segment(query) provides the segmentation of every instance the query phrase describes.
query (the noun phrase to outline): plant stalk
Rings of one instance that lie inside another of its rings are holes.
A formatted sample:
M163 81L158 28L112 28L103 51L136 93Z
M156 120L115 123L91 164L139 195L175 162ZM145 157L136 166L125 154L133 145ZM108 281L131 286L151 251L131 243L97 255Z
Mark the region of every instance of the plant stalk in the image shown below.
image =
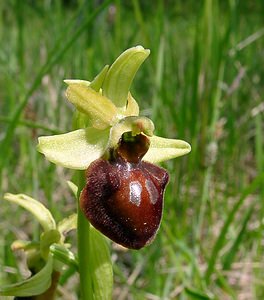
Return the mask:
M77 225L78 241L78 254L79 266L80 282L81 300L93 300L92 284L91 279L91 275L89 266L91 265L90 262L90 224L84 215L80 208L79 200L78 202L78 221ZM84 171L79 171L78 195L78 199L79 199L80 193L85 183Z

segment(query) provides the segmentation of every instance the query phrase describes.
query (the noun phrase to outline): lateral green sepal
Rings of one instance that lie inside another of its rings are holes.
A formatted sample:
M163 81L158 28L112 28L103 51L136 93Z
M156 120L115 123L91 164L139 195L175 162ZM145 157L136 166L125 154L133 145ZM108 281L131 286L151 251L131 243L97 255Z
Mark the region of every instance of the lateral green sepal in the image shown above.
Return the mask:
M164 138L153 135L149 137L150 143L150 147L148 151L144 157L143 158L144 161L147 161L153 163L158 163L178 157L186 154L190 152L191 150L191 146L186 142L181 140Z
M109 129L104 130L100 130L90 127L89 128L76 130L71 132L59 135L47 136L39 137L38 141L39 141L37 148L39 152L43 153L48 160L56 164L61 165L67 168L81 170L87 169L91 162L101 157L104 153L107 147L109 135Z

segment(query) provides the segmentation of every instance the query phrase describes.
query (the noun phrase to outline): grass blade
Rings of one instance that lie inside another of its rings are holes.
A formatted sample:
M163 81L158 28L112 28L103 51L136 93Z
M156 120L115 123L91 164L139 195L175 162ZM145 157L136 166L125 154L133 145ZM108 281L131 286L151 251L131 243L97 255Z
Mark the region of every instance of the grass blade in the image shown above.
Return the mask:
M207 269L205 275L205 279L207 284L209 284L211 277L212 273L214 272L215 264L217 260L219 252L222 248L225 240L226 234L235 217L237 212L244 202L247 196L254 192L257 188L263 184L264 177L264 173L262 173L254 179L254 180L244 191L239 199L235 204L226 219L223 226L221 231L215 243L209 260Z
M8 160L6 159L8 153L8 149L10 144L17 124L19 120L20 116L30 97L41 82L41 78L48 72L52 69L52 68L70 48L78 38L86 29L89 25L100 13L110 2L110 0L106 0L102 5L91 14L86 21L74 34L66 43L63 43L63 47L57 51L53 51L57 49L54 49L51 51L52 55L49 55L47 60L45 64L43 65L31 86L25 96L19 104L16 110L13 115L12 119L8 126L5 136L2 142L1 148L0 171ZM62 36L65 36L65 33L63 31Z
M188 299L206 300L211 300L214 299L203 292L199 290L189 287L185 287L184 292L188 295Z
M254 203L247 211L243 220L240 231L239 232L230 249L226 256L224 257L222 265L224 270L226 270L230 269L231 266L242 242L244 236L246 232L247 225L253 212L254 208Z

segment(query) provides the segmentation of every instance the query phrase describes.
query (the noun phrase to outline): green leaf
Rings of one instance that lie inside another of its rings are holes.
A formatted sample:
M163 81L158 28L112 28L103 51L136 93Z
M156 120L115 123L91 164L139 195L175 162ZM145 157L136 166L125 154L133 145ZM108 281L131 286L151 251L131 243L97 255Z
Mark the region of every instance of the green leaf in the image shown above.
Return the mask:
M109 133L108 129L104 130L100 130L90 127L91 128L81 129L64 134L44 137L41 137L38 139L39 143L37 147L38 151L44 154L48 160L56 164L61 165L67 168L74 169L83 170L87 169L91 162L101 157L104 153L107 147Z
M118 121L117 118L118 111L114 104L106 97L97 92L90 87L83 84L73 83L70 81L64 80L69 85L66 91L66 95L68 100L81 112L87 114L91 122L93 127L99 129L104 129L114 124Z
M43 293L50 287L51 283L51 277L53 269L53 259L51 255L48 258L46 265L36 274L29 278L23 281L13 284L7 285L0 287L0 295L3 296L13 296L24 297L38 295Z
M137 46L126 50L119 56L111 66L107 74L103 84L103 95L112 100L114 104L118 107L125 107L127 102L128 93L132 82L135 75L142 63L143 63L150 53L151 50L145 49L141 46Z
M109 251L109 247L104 236L91 226L90 229L90 263L91 265L89 266L92 277L92 284L94 300L108 300L112 299L113 279L113 273L111 259Z
M44 231L48 231L56 228L56 224L50 212L43 204L36 200L26 195L22 194L15 194L7 193L4 195L4 199L10 202L16 203L33 214L38 221L42 227Z
M209 300L214 299L203 292L199 290L189 287L185 287L184 292L185 290L185 292L188 296L189 298L187 299L191 299L195 300L193 299L202 300Z
M147 161L153 163L157 163L178 157L186 154L190 152L191 150L191 146L186 142L181 140L171 139L164 138L156 136L151 136L150 138L149 136L150 143L150 147L148 151L144 157L143 158L144 161Z

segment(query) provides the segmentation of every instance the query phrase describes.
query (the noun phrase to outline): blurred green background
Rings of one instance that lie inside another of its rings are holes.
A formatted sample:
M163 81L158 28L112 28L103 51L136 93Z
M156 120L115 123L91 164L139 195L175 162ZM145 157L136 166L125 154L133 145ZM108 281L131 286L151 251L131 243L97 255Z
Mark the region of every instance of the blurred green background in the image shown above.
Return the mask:
M70 78L91 80L105 64L111 63L123 50L139 44L151 50L151 54L138 73L132 87L132 93L140 105L142 114L151 118L155 122L157 135L186 140L192 145L192 152L185 157L168 162L165 166L170 172L170 183L166 192L162 225L154 243L140 251L123 251L114 245L112 249L115 277L114 299L122 300L129 299L237 299L241 300L264 299L263 251L264 247L264 173L263 122L264 100L264 4L263 0L247 1L232 0L178 1L166 0L150 1L83 1L79 0L57 1L12 0L0 2L0 198L6 192L25 193L38 199L48 206L57 220L75 211L75 201L66 183L72 176L72 172L49 163L35 149L38 136L70 131L73 108L66 100L64 93L66 88L63 79ZM0 284L17 281L25 273L22 255L12 253L10 246L14 239L38 238L38 227L27 213L16 206L0 201ZM59 289L59 299L78 299L78 278L76 274L70 277L66 274ZM68 239L76 245L75 232Z

